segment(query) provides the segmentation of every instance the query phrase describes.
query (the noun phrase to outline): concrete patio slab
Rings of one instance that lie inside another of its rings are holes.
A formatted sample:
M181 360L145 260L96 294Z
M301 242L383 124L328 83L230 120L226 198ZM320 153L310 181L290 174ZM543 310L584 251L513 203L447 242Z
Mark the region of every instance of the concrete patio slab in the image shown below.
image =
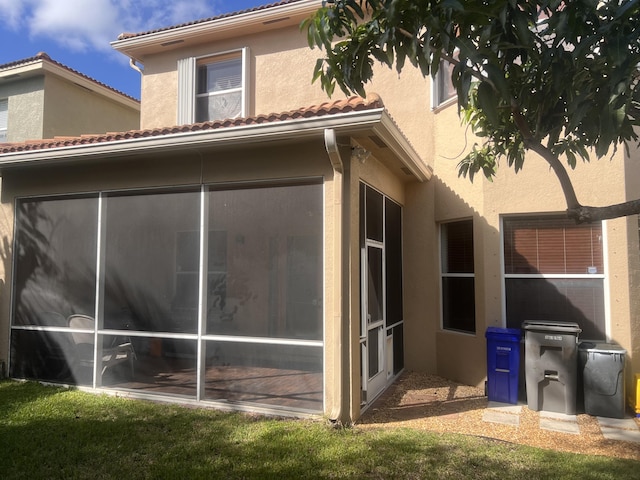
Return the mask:
M486 409L483 414L483 421L487 422L503 424L508 425L518 426L520 422L520 416L516 414L512 413L508 413L497 409Z

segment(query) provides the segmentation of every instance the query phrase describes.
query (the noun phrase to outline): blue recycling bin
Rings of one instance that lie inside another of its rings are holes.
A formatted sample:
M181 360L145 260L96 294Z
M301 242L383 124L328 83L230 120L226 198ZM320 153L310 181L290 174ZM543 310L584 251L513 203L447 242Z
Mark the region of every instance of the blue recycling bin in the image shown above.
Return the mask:
M488 327L485 334L487 342L487 393L489 401L514 404L518 403L518 384L520 360L520 347L522 335L521 329L492 327Z

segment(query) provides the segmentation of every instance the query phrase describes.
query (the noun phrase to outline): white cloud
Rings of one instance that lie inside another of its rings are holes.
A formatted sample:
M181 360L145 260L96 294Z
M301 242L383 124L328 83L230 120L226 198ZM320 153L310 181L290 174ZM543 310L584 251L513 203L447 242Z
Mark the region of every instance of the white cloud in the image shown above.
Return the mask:
M5 25L12 29L18 28L22 17L26 2L25 0L0 0L0 17Z
M61 45L77 51L97 50L102 51L111 51L110 44L121 32L137 32L155 29L216 15L218 0L0 0L0 17L10 29L26 31L30 37L37 37L49 39Z

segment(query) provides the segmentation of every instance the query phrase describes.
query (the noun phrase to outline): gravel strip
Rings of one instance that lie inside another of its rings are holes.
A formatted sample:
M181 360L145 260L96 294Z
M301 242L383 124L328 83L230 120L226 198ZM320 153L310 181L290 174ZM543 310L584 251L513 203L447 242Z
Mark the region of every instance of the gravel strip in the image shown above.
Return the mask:
M376 428L403 427L435 432L466 434L554 450L640 460L640 443L605 439L596 418L585 414L578 414L576 418L580 433L562 433L540 429L540 414L523 405L519 414L512 413L520 418L517 424L505 424L483 421L488 402L483 389L464 385L431 375L406 371L363 415L357 423L357 428L365 429ZM635 418L636 426L640 426L639 419Z

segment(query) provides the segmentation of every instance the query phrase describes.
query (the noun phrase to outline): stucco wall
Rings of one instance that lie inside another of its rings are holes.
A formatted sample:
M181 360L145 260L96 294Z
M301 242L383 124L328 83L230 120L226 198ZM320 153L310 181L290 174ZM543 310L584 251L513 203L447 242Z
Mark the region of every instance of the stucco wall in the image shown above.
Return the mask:
M401 74L377 65L374 78L366 91L380 94L388 111L425 162L434 168L435 176L427 183L399 182L378 174L374 164L354 166L373 186L397 199L404 206L405 356L406 368L434 372L466 383L481 385L486 377L484 332L488 326L505 325L500 223L502 214L564 212L566 205L558 181L545 162L535 155L528 155L524 170L517 175L502 162L494 182L489 182L480 176L472 183L467 179L458 177L457 164L477 139L461 124L455 104L433 112L430 103L430 82L408 65ZM146 59L142 87L142 126L147 128L174 124L177 116L177 62L179 58L212 54L248 46L251 60L250 85L250 115L285 111L329 101L318 85L310 83L312 68L321 51L309 49L303 34L295 26L288 29L243 36L194 49L171 51ZM469 335L442 330L441 323L438 223L463 218L474 219L476 294L476 335ZM634 352L638 349L638 317L640 302L633 293L640 280L637 240L637 222L634 218L606 221L607 257L608 322L611 338L629 349L629 359L637 370ZM579 199L586 205L603 205L624 201L640 194L638 169L630 168L621 149L611 158L580 165L570 173ZM334 98L343 98L342 92L336 91Z
M457 164L462 156L476 140L470 131L461 130L454 105L437 113L435 140L436 144L435 169L438 178L435 217L437 222L474 217L475 262L476 268L476 336L440 331L437 337L438 371L449 377L473 384L481 384L486 374L484 363L486 326L505 326L503 282L500 253L501 241L500 225L501 217L508 214L562 212L567 208L563 193L557 178L543 159L535 154L528 154L523 170L517 174L502 161L494 182L489 182L480 174L473 182L457 176ZM638 255L637 216L627 218L609 220L605 222L606 251L605 258L607 267L605 285L608 297L606 308L610 339L628 349L628 359L632 369L638 370L633 352L637 347L636 333L638 322L631 314L639 309L633 291L638 276ZM600 160L593 158L590 163L579 163L574 171L568 168L579 201L585 205L598 206L619 203L639 196L638 179L638 163L625 159L624 148ZM465 363L458 361L462 351Z
M17 142L32 139L37 139L42 138L43 132L44 106L44 77L32 77L21 81L4 84L0 86L0 98L8 98L8 115L7 142Z
M44 103L44 112L42 124L43 138L52 138L56 136L77 136L83 134L99 134L109 132L118 132L139 129L139 112L135 109L116 102L108 98L59 78L48 75L45 80L44 89L45 94Z

